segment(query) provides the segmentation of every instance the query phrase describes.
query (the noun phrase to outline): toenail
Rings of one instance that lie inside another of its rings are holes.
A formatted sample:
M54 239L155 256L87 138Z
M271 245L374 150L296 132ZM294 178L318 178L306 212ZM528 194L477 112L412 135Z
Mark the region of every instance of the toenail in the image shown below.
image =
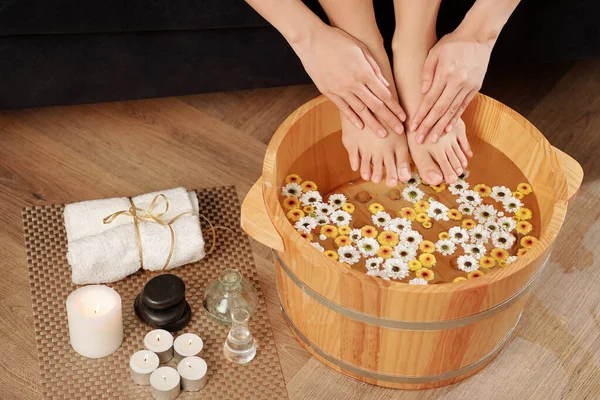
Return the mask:
M410 174L408 168L404 167L400 169L399 174L401 178L408 179L410 178Z
M369 175L365 173L365 174L362 175L363 180L369 180Z
M463 161L462 164L463 167L467 167L468 163L465 161Z
M439 173L435 172L431 172L429 175L430 180L433 182L439 182L442 178L442 177Z

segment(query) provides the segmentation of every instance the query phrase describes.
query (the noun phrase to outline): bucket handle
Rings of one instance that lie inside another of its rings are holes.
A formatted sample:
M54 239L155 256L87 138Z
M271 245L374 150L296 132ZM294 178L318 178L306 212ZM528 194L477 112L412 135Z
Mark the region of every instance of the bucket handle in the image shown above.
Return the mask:
M583 170L581 166L577 161L567 154L553 146L554 153L555 152L560 163L567 180L567 191L568 201L571 202L573 197L578 190L582 182L584 175Z
M241 210L241 225L243 230L250 236L262 244L280 252L285 252L285 245L279 233L272 222L268 212L263 193L263 180L261 176L251 188L243 202ZM274 198L277 207L279 205L277 198Z

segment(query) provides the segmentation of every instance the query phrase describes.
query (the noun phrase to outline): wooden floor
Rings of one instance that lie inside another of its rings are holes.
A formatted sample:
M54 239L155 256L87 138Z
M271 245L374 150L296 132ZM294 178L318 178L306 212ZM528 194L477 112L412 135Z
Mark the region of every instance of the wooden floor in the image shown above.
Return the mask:
M41 393L20 216L21 208L28 205L79 201L88 199L137 194L181 185L191 188L235 184L241 200L259 175L266 146L274 129L296 107L318 94L313 86L291 87L106 104L0 112L0 399L38 399ZM263 246L254 243L255 257L273 326L290 399L600 399L600 175L600 59L558 65L524 68L512 73L490 73L484 91L525 115L548 137L551 143L576 158L584 168L586 176L579 194L573 203L548 265L536 284L514 338L492 364L475 376L454 386L422 392L393 391L359 383L327 368L308 355L293 338L278 308L271 255Z

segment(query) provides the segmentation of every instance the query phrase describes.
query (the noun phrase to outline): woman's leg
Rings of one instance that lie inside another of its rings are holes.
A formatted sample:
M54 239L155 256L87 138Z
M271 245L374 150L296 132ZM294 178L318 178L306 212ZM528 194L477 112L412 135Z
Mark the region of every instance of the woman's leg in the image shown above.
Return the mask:
M430 49L437 40L435 29L440 0L394 0L396 23L396 29L392 43L395 82L401 102L408 116L408 122L416 111L423 97L421 90L421 77L422 69ZM466 166L466 157L458 143L459 140L466 140L464 125L461 120L452 131L442 137L437 144L428 143L420 144L416 143L416 134L407 130L408 143L413 160L422 178L430 184L438 184L445 180L450 183L455 182ZM405 124L407 129L410 124Z
M382 140L367 130L359 130L342 116L343 142L349 153L351 165L354 170L360 169L362 178L367 180L371 179L375 182L381 181L385 166L386 182L389 186L395 186L398 180L407 181L410 177L410 168L408 150L405 134L399 135L381 121L388 131L388 136ZM390 84L389 88L393 96L397 97L391 64L383 44L383 40L376 23L372 1L366 0L319 0L327 14L331 24L354 37L365 45L378 64L384 77Z

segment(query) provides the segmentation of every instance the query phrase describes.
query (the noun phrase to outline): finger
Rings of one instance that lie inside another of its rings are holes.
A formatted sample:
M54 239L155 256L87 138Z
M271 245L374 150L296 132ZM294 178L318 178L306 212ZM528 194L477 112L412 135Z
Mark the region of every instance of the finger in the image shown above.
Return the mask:
M397 173L397 169L396 165L394 152L390 151L384 155L384 163L386 174L386 185L389 187L396 187L398 178Z
M438 63L437 52L433 49L431 49L424 64L422 72L422 76L421 93L427 93L430 89L434 79L435 73L436 68Z
M392 129L401 135L404 131L402 123L398 118L377 95L372 92L369 87L365 86L357 90L356 94L369 108L372 112L378 116L389 126L394 128Z
M375 74L381 83L382 82L386 87L390 87L390 83L385 79L378 64L368 51L365 51L363 48L363 53L368 63L369 63Z
M361 153L360 155L361 159L361 166L360 170L361 172L361 176L363 180L367 181L371 179L371 159L370 155Z
M467 158L462 149L458 143L459 142L455 142L452 144L452 148L455 154L459 160L463 170L468 166L468 162Z
M438 140L445 131L445 129L449 126L452 119L458 112L458 111L461 106L464 99L468 93L468 90L463 88L459 92L454 99L446 111L431 129L429 133L428 138L432 143L437 143Z
M450 163L456 174L456 175L460 175L463 173L463 169L461 163L461 162L458 157L455 153L454 149L451 147L446 150L446 154Z
M461 89L455 86L446 86L443 92L434 105L417 130L418 136L426 137L431 134L431 130L439 120L447 111Z
M442 153L435 159L442 170L444 176L444 180L449 184L457 182L458 177L456 174L445 153Z
M395 127L394 130L402 134L404 131L402 124L407 118L406 114L399 102L391 93L391 92L384 87L375 79L372 79L366 83L366 90L371 92L382 104L385 108L391 112L394 117L393 121L388 119L384 119L390 126ZM379 115L383 118L385 116ZM402 128L401 132L398 131Z
M417 131L423 121L437 101L444 90L445 86L445 82L440 79L436 79L433 86L423 99L412 120L410 127L410 131ZM423 143L424 137L419 137L419 134L417 137L417 143Z
M378 136L384 139L387 135L387 132L383 126L373 115L367 106L357 97L353 93L348 93L345 98L346 101L359 116L362 120L367 128L368 128Z
M338 108L343 115L355 126L360 130L364 129L364 124L360 117L356 114L345 100L338 96L334 94L327 94L327 96Z
M382 178L383 172L383 164L382 159L378 156L376 156L372 158L373 170L371 180L375 183L380 183Z
M474 90L469 93L465 97L463 101L456 114L446 129L446 132L450 132L455 125L458 120L462 115L472 100L476 95L477 91Z

